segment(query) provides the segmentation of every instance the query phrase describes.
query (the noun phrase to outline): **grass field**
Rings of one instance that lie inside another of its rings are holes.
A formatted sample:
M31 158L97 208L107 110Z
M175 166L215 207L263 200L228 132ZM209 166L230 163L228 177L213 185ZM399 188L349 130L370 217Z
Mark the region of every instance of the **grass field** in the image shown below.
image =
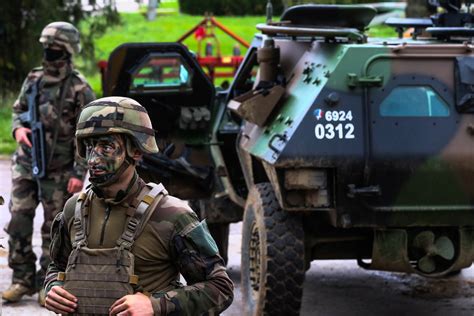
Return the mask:
M95 41L95 53L97 60L106 60L111 52L119 45L126 42L174 42L203 19L201 16L191 16L182 14L164 15L158 17L155 21L149 22L139 13L121 14L122 24L111 28L106 34ZM218 17L217 20L223 24L245 40L250 42L256 32L255 25L264 21L264 17L253 17ZM218 40L222 55L232 55L232 49L236 42L219 30L215 31ZM88 79L96 92L100 96L100 76L96 73L86 73ZM192 35L183 43L191 50L197 52L197 43ZM216 43L213 41L214 49L218 49ZM245 54L245 48L241 47L242 54Z
M87 61L94 65L100 60L106 60L111 52L119 45L126 42L174 42L188 30L202 20L203 16L192 16L178 13L177 1L165 1L158 11L158 16L155 21L149 22L145 19L145 9L138 13L121 14L122 23L108 30L104 36L95 39L95 61ZM217 20L249 43L257 31L254 25L265 22L265 16L245 16L243 17L217 17ZM15 148L15 144L11 136L11 107L15 97L10 97L0 100L0 154L11 154ZM76 62L76 67L84 73L97 95L101 96L100 76L97 68L86 72L85 61L78 58ZM222 55L232 55L232 49L236 42L221 31L216 30L216 35L219 41ZM391 28L384 26L377 26L368 31L370 36L381 37L393 36L397 35ZM192 51L197 51L197 43L191 35L184 43ZM241 52L245 55L245 48L241 46Z
M0 154L12 154L16 147L16 144L13 138L12 139L11 124L12 106L15 99L13 96L9 96L2 100L0 108Z
M121 14L122 23L108 30L107 34L95 40L95 53L97 60L106 60L111 52L119 45L126 42L174 42L204 18L201 16L192 16L180 13L159 15L155 21L150 22L146 20L144 14L136 13L130 14ZM265 22L265 17L261 16L246 16L242 17L217 17L216 19L239 36L250 43L254 35L259 31L255 28L256 24ZM235 40L226 35L221 30L216 30L216 36L219 42L222 56L232 55L233 46L237 44ZM375 37L383 37L396 36L396 32L392 28L385 26L377 26L370 29L368 35ZM101 95L100 86L100 78L98 73L86 73L87 77L97 94ZM197 52L197 43L192 35L183 43L192 51ZM173 2L165 2L162 9L171 8L176 9ZM245 54L246 49L240 46L242 54ZM216 43L211 41L214 47L216 47Z

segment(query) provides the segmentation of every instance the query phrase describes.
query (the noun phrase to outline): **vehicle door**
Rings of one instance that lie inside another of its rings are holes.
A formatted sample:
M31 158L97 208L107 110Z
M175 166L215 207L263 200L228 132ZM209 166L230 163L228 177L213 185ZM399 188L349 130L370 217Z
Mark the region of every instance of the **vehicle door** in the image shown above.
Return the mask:
M474 201L473 181L474 177L474 137L473 129L474 117L471 110L462 109L456 99L455 89L461 79L456 74L457 61L456 56L460 51L455 49L435 51L431 48L422 49L414 47L392 56L381 56L372 60L366 70L369 75L383 73L383 69L390 69L390 75L383 86L370 88L367 101L370 117L369 184L380 186L380 196L371 198L368 203L376 209L388 211L395 210L418 211L441 209L448 210L465 210L471 208ZM468 65L474 65L471 56Z
M160 153L153 155L145 155L139 169L140 175L148 181L163 182L172 194L184 199L200 198L210 195L213 183L213 164L210 156L209 147L212 115L215 95L214 87L188 49L179 43L127 43L116 48L109 57L103 88L105 96L126 96L135 99L147 109L153 124Z

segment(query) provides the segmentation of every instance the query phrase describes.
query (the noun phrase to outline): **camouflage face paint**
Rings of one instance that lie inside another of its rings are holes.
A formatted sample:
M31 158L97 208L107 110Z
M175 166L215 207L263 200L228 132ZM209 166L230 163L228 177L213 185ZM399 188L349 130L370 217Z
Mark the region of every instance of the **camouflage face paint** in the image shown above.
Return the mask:
M115 175L124 162L126 157L126 147L124 139L121 135L116 134L114 135L106 135L88 138L84 139L84 145L86 149L86 159L89 171L91 183L100 185L106 182Z

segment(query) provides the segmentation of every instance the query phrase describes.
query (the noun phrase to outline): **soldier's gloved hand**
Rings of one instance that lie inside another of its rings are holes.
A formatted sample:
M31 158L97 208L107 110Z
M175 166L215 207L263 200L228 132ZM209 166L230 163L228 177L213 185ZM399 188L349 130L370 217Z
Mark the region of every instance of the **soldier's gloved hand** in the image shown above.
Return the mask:
M68 182L67 191L72 194L81 191L83 186L83 181L77 178L73 177L71 177Z
M53 286L46 296L45 307L49 310L59 314L65 314L72 313L76 310L77 306L76 301L77 303L77 298L73 295L67 291L61 286Z
M29 134L31 134L31 129L23 127L20 127L15 130L15 140L20 144L24 144L31 148L32 146L32 145L28 137Z
M116 315L139 316L150 316L154 315L154 313L151 301L148 296L141 293L137 293L132 295L127 295L114 302L109 311L109 315Z

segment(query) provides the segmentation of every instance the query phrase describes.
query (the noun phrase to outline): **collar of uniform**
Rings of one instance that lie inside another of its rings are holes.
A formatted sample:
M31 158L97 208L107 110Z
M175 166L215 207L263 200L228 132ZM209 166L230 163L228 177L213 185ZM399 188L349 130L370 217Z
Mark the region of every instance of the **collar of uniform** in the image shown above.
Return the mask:
M135 206L137 198L142 189L145 185L145 182L139 177L137 173L135 173L126 190L118 192L115 198L105 198L101 189L92 185L91 184L91 188L95 194L96 197L104 202L104 203L114 205L121 205L125 207Z
M69 60L64 60L52 62L48 62L43 60L42 64L43 68L43 80L45 85L49 85L58 83L62 81L67 77L73 72L73 63Z

